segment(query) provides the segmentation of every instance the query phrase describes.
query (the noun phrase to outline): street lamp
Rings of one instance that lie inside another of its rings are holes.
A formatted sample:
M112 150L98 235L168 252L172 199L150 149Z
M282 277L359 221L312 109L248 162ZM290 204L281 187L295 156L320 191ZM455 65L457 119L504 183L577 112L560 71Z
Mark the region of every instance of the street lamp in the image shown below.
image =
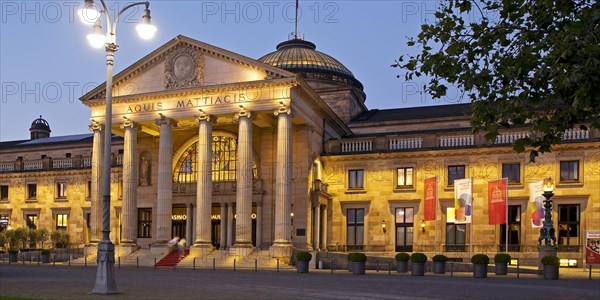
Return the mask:
M554 183L552 178L549 177L543 180L543 189L544 193L542 194L545 198L544 203L545 214L543 223L543 227L540 231L540 236L537 242L541 245L542 240L544 240L544 244L549 247L551 240L553 245L556 245L555 229L553 225L552 216L552 201L551 197L554 196L553 189L554 191Z
M145 5L144 14L142 18L142 22L136 28L138 32L143 39L150 39L157 30L150 22L150 17L149 2L139 2L130 4L126 6L112 19L104 0L100 1L102 5L103 11L98 11L94 5L93 0L85 0L83 9L79 13L85 23L93 24L93 32L86 37L93 47L99 48L104 46L106 51L107 76L106 81L105 120L105 131L103 177L103 207L102 212L103 216L102 233L102 240L99 242L97 252L97 272L95 285L92 293L97 294L113 294L118 293L116 285L114 270L114 245L110 240L110 184L112 121L112 91L114 54L118 48L116 41L116 28L120 16L129 8L140 5ZM102 13L105 15L107 30L105 35L102 34L101 27L101 17Z

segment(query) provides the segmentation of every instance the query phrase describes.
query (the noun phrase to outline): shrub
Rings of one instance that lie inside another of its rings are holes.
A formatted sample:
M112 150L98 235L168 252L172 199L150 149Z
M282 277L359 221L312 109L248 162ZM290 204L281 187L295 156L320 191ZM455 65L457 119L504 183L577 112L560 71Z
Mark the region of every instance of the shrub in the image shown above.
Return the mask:
M559 266L560 262L558 257L554 256L544 256L541 261L543 265L548 265Z
M50 237L48 230L44 228L42 228L37 230L37 241L41 243L41 247L44 248L44 242L47 242Z
M407 253L401 252L396 254L395 259L398 261L408 261L410 259L410 255Z
M350 253L349 256L349 260L355 262L366 262L367 258L367 256L363 253Z
M511 257L509 254L503 253L499 253L494 256L494 262L497 263L509 263L511 259Z
M476 264L489 264L489 258L487 255L483 254L474 254L471 259L471 263Z
M15 229L15 238L22 244L22 248L26 248L26 244L28 239L28 229L23 227L20 227ZM14 245L17 246L18 248L18 245Z
M312 258L312 254L306 251L299 251L296 255L297 262L298 261L310 261Z
M38 230L36 229L29 229L27 232L28 239L30 248L35 248L37 244L38 240L38 235L39 237Z
M18 248L19 238L15 229L9 229L5 231L6 239L7 237L8 247L10 249L16 249Z
M439 254L434 256L433 255L432 260L434 262L446 262L448 259L448 257L444 255Z
M424 263L427 261L427 257L425 254L416 252L416 253L411 254L410 259L412 263Z
M44 255L49 255L51 253L49 249L43 249L42 251L41 249L41 254Z
M16 249L11 249L7 252L10 254L18 254L18 250Z
M66 231L62 230L55 230L50 234L50 238L54 244L55 249L56 248L65 248L68 246L69 240L69 235Z
M6 246L8 242L8 239L6 235L6 232L2 231L4 232L0 232L0 248L6 249Z

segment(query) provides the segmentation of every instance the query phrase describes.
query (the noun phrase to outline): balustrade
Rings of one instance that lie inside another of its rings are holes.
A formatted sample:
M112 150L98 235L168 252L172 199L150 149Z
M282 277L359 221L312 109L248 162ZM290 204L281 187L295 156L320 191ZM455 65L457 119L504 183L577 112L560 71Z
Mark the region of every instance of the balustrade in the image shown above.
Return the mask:
M389 150L414 149L422 148L423 144L423 138L396 138L394 139L389 139L388 144Z
M363 152L372 151L373 149L373 141L369 140L364 140L360 141L352 141L342 142L341 145L341 150L343 153L352 152Z

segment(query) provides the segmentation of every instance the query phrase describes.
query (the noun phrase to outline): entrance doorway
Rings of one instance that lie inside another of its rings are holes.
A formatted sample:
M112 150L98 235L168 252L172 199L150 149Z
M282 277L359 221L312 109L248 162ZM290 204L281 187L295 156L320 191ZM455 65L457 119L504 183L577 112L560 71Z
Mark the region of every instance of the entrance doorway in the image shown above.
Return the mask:
M172 223L171 238L179 237L180 238L186 238L186 229L187 209L184 207L174 207L172 211L172 217L171 215Z

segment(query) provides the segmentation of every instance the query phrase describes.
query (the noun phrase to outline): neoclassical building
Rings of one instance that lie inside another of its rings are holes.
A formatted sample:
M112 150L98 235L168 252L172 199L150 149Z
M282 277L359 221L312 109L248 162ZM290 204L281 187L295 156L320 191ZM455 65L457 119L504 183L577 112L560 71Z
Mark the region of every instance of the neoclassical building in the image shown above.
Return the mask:
M471 134L469 104L391 109L367 109L362 83L343 64L321 51L312 43L298 38L280 43L275 51L255 60L184 36L178 36L114 76L112 128L105 128L105 88L102 84L79 99L91 110L89 134L50 137L50 125L41 117L32 123L30 140L0 142L0 219L2 228L27 226L69 231L73 246L94 245L101 237L102 165L111 163L111 239L123 249L151 248L161 250L172 237L186 237L193 256L201 256L216 250L244 256L257 249L270 250L273 257L287 257L293 248L317 251L360 251L392 254L397 251L443 253L455 258L467 258L472 252L494 252L507 250L520 257L536 254L539 229L531 226L530 184L551 176L556 182L553 212L561 256L582 261L586 230L600 230L600 131L575 129L564 133L561 146L530 163L527 154L517 154L511 149L515 139L530 134L525 127L503 131L496 141L487 142L481 134ZM508 225L488 225L487 182L497 178L508 178ZM454 204L454 179L471 178L473 182L472 224L459 224L447 215ZM424 178L438 176L436 221L423 221ZM103 144L112 143L112 162L102 161ZM112 141L103 141L105 129L114 133Z

